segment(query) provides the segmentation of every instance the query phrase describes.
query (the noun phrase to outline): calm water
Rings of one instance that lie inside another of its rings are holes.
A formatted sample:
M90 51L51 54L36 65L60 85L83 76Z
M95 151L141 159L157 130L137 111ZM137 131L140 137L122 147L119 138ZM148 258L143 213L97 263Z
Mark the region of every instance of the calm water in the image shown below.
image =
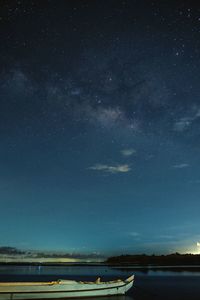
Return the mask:
M171 300L200 300L200 271L196 268L192 268L188 271L184 271L184 268L178 270L174 268L170 269L161 269L159 268L155 270L150 269L142 270L144 269L131 270L131 268L115 268L100 266L38 266L0 266L0 281L31 281L42 280L40 281L63 279L92 280L100 276L102 277L102 280L108 280L118 278L125 278L135 273L136 278L134 287L128 292L126 296L108 297L109 300L144 300L148 299L151 300L155 299L164 300L170 299Z

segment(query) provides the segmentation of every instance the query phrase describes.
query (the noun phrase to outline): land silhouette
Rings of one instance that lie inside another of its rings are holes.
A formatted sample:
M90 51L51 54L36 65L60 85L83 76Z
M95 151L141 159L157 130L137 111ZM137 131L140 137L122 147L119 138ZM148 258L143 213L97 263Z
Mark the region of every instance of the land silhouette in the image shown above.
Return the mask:
M142 266L149 265L162 266L160 265L167 266L173 266L188 265L186 266L193 265L200 265L200 254L181 254L176 252L168 255L148 255L144 254L132 255L124 255L109 257L106 261L107 264L112 265L138 265Z
M0 264L53 264L57 265L66 264L97 264L127 266L155 266L200 266L200 254L181 254L177 252L167 255L159 255L151 254L153 255L139 254L131 254L108 257L102 256L92 253L93 254L70 253L64 252L60 253L56 252L34 251L26 251L13 247L9 247L5 246L0 248Z

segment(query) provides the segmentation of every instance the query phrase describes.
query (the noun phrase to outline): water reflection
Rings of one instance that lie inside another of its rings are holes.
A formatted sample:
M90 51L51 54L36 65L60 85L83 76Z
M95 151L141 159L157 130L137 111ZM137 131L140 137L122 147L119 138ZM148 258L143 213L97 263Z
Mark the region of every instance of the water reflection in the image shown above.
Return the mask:
M138 266L134 267L132 266L128 267L127 266L123 267L110 267L116 272L117 270L121 272L121 274L132 273L140 275L157 276L178 276L176 275L185 276L200 276L200 266L148 266L142 267Z
M119 267L97 266L10 266L12 265L7 266L3 265L5 266L0 266L0 279L2 282L2 277L17 276L25 276L29 277L38 276L42 276L51 278L54 280L62 278L71 278L75 279L84 277L85 279L90 280L99 276L106 280L110 278L125 278L133 274L137 276L196 276L200 276L200 267L186 267L182 266L178 267L151 267L147 268L141 267Z

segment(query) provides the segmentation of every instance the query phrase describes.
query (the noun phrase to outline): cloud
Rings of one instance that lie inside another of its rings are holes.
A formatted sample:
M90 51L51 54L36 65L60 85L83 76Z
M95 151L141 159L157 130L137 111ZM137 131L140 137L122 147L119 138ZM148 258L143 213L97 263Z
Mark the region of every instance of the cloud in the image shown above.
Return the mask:
M181 132L182 131L186 130L191 124L192 122L191 118L181 118L179 121L175 122L174 126L174 130L177 131Z
M121 151L122 155L126 156L130 156L136 153L136 150L132 148L128 148L130 149L124 149Z
M198 109L195 115L195 118L199 118L200 116L200 109Z
M93 170L106 172L115 174L120 173L125 173L130 171L131 169L129 165L127 164L113 166L109 165L101 164L96 164L96 165L89 167L89 169Z
M174 130L180 132L187 130L192 124L196 119L200 118L200 110L199 108L195 108L195 110L194 108L191 114L190 112L190 116L182 117L177 121L174 124Z
M177 169L181 169L189 167L189 164L185 163L183 163L179 164L173 165L173 168Z
M129 235L133 237L137 237L141 235L137 232L130 232Z
M193 180L189 180L188 183L191 184L200 184L200 179L197 179Z
M75 249L73 249L77 251L68 252L58 251L45 251L33 250L23 251L14 247L4 246L0 248L0 258L1 262L2 260L6 259L7 262L9 258L13 263L13 259L17 259L19 261L26 261L31 262L36 261L34 262L43 261L66 262L66 261L70 262L71 261L81 260L86 261L91 259L92 260L100 260L104 259L104 255L99 252L91 252L85 253L80 251L83 247Z
M200 242L197 242L197 246L200 247Z
M0 247L0 254L11 255L16 255L23 254L26 252L16 249L18 248L6 246L2 246L4 247Z

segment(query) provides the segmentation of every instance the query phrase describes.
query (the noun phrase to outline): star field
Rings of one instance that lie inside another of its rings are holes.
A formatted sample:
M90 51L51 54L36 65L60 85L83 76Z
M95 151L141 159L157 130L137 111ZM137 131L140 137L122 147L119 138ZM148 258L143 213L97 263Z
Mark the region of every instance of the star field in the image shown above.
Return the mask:
M87 253L146 253L195 252L197 243L200 239L199 227L200 163L200 84L199 79L200 57L200 5L192 1L76 1L32 1L3 1L0 10L0 32L2 41L0 49L0 221L2 246L15 246L19 248L75 251Z

